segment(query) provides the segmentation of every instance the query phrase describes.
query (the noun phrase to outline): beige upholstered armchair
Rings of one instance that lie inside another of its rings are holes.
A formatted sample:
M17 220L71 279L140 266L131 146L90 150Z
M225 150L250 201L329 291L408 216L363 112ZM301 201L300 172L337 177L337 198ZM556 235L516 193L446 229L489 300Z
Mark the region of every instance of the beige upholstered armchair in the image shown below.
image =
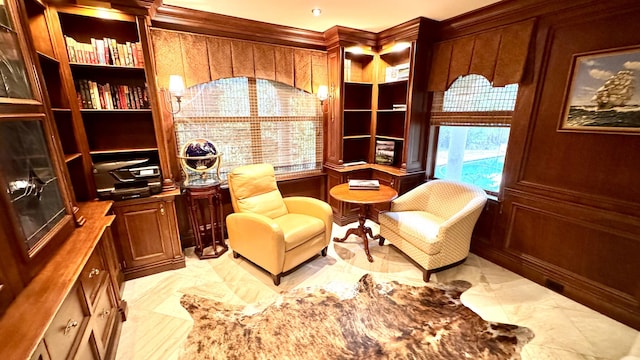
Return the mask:
M332 208L325 202L311 197L291 197L283 198L277 186L273 167L268 163L236 167L228 176L229 189L234 213L227 216L226 221L229 238L229 245L233 251L233 257L237 259L240 255L269 272L275 285L279 285L282 274L309 259L318 253L326 256L332 230Z
M390 211L381 213L379 217L381 239L380 245L384 244L385 238L422 268L424 281L428 283L431 273L462 263L469 254L471 234L479 216L487 200L486 193L477 186L446 180L433 180L421 185L397 198L391 204Z

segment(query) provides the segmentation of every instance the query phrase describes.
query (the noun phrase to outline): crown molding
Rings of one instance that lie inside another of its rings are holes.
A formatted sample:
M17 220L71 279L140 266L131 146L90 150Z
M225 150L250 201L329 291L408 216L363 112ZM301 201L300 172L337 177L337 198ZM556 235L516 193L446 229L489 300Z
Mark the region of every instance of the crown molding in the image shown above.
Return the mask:
M151 26L159 28L231 38L254 41L319 50L326 50L324 33L319 32L261 22L224 15L188 9L175 6L161 4L152 11Z

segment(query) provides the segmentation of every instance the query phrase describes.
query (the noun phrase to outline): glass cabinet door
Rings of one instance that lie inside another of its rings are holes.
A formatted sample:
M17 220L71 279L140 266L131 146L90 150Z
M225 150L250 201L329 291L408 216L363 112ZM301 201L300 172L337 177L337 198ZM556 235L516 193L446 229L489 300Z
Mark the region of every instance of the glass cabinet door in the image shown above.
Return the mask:
M52 229L63 219L66 213L58 178L52 164L41 119L22 119L0 121L0 182L4 186L14 212L23 234L25 246L27 251L31 250Z
M33 98L31 88L27 78L26 69L19 43L18 35L13 25L6 5L5 0L0 0L0 97L9 98L29 99Z

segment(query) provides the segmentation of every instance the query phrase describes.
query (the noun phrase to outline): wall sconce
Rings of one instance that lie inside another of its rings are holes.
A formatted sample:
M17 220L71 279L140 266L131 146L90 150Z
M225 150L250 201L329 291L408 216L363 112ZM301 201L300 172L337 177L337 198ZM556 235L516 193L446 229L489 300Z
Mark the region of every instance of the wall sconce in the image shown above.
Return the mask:
M328 99L329 95L328 88L326 85L320 85L318 88L317 92L317 96L321 103L321 105L324 105L324 102Z
M181 99L183 95L185 88L184 82L182 76L176 75L170 75L169 82L169 92L168 90L169 96L168 101L171 107L171 114L174 115L181 111ZM170 96L175 96L178 107L174 112L173 103Z

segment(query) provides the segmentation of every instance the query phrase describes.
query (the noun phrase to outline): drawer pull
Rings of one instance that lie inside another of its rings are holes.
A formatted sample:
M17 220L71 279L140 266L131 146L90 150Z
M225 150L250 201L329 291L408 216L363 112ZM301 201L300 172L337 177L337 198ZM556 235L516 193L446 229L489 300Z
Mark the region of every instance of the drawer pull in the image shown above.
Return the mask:
M88 276L90 277L88 278L92 278L100 274L100 270L96 268L92 268L90 272Z
M70 319L67 324L64 330L64 335L66 335L74 328L78 326L78 322L74 320Z
M165 215L165 211L164 206L162 203L160 206L160 212L163 217Z
M107 316L111 315L110 314L110 311L106 309L105 309L100 313L100 317L103 319Z

